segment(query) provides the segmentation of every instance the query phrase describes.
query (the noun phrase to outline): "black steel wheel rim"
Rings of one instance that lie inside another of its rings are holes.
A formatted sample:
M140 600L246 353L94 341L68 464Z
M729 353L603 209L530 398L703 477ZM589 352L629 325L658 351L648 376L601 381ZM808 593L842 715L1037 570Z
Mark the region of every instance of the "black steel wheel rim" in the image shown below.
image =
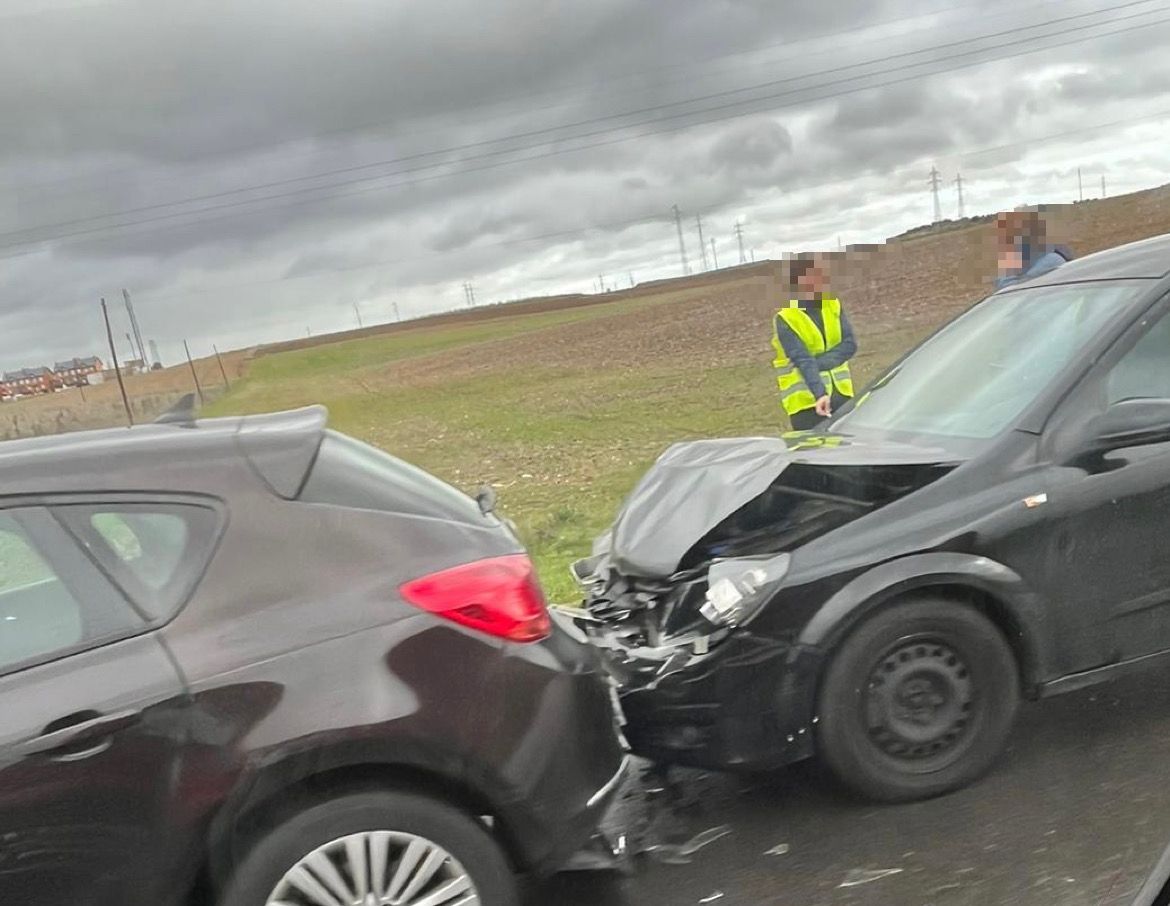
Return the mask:
M950 757L969 735L975 707L975 687L967 661L953 645L941 639L921 637L900 640L889 648L877 661L867 680L863 711L869 740L885 755L899 762L918 764Z

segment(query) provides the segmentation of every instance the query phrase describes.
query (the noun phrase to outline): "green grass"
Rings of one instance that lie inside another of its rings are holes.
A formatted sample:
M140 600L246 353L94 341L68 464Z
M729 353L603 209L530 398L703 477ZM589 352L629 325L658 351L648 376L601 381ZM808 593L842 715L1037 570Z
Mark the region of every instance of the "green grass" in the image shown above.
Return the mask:
M588 554L592 539L608 525L630 487L670 443L690 438L779 433L784 427L767 359L733 361L697 372L684 358L663 354L627 370L595 368L584 355L555 368L532 366L524 362L499 362L474 377L425 386L392 383L378 371L388 363L462 347L473 357L479 344L586 320L605 330L604 320L650 302L636 300L561 312L517 317L456 328L447 327L351 341L261 357L232 393L210 406L206 414L238 414L317 403L328 405L332 427L374 444L470 491L485 483L495 485L502 510L515 520L535 559L551 600L572 601L576 595L566 567L573 559ZM867 338L864 355L855 365L863 383L922 331L905 329Z

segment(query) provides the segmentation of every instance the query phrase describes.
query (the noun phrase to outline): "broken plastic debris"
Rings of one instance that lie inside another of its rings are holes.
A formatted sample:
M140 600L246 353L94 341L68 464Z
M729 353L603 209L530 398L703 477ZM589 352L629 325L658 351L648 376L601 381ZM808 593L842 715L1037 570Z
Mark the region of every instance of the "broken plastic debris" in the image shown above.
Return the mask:
M894 875L902 873L903 869L899 868L874 870L854 869L849 871L844 880L837 886L841 888L848 888L870 883Z
M773 847L765 852L765 855L783 855L789 853L789 845L786 843L782 843Z
M699 900L700 905L713 902L723 898L726 895L721 891L717 890Z
M681 844L655 844L647 847L643 850L665 864L689 864L691 856L704 847L731 833L731 826L721 825L702 831L686 842Z

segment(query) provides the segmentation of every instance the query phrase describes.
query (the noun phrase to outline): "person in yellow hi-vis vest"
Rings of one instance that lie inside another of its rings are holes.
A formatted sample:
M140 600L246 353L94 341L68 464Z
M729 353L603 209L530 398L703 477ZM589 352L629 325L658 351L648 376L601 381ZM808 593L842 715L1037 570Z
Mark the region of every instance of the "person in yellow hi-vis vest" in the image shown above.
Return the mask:
M855 395L848 361L856 354L857 344L853 331L839 300L829 294L829 282L822 257L812 257L793 260L790 266L790 281L795 296L775 313L772 343L775 354L773 362L782 405L794 429L807 430L814 428Z

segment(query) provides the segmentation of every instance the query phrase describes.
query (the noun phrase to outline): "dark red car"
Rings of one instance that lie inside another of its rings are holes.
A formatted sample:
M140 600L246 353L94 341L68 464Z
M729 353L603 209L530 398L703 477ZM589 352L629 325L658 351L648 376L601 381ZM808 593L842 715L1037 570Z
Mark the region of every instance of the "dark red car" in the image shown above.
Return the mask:
M325 428L325 410L150 426L0 444L0 812L0 904L217 904L231 906L412 904L416 906L504 906L516 900L516 873L554 871L590 836L623 774L625 756L610 691L599 676L593 652L552 623L531 564L509 526L482 505L416 468Z

